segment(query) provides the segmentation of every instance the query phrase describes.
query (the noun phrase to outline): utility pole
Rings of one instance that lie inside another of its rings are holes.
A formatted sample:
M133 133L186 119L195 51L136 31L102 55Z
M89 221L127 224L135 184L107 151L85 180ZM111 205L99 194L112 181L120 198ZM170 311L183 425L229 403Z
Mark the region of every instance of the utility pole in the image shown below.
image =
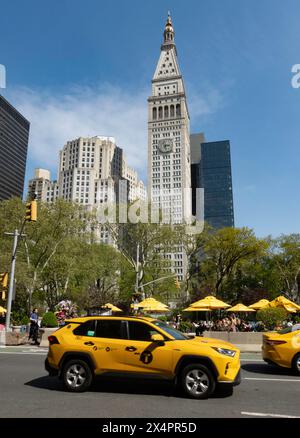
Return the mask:
M139 243L137 244L136 261L136 280L135 289L135 293L138 293L139 287Z
M24 220L22 224L20 234L18 230L19 229L15 229L14 233L5 233L3 234L14 236L12 257L11 266L11 270L9 280L9 286L7 302L6 323L6 332L10 331L10 324L11 310L13 295L14 286L15 268L17 251L18 243L18 237L26 237L26 234L22 234L23 230L25 226L26 222L37 222L37 208L36 193L33 200L26 203L26 209L25 216Z
M18 241L19 233L17 229L12 233L5 233L5 234L14 236L13 247L11 266L11 270L9 280L9 285L7 303L6 324L6 331L8 332L10 329L10 325L11 307L13 294L15 269L16 256Z

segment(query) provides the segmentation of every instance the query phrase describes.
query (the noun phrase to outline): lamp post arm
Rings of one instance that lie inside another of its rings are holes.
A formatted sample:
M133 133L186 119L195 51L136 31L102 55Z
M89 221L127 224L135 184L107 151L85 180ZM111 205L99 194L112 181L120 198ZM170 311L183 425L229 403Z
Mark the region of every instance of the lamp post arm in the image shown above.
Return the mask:
M162 277L160 278L146 283L142 285L137 287L137 289L142 288L140 287L144 287L150 284L152 284L156 282L158 282L171 277L177 276L177 274L173 274L168 276Z

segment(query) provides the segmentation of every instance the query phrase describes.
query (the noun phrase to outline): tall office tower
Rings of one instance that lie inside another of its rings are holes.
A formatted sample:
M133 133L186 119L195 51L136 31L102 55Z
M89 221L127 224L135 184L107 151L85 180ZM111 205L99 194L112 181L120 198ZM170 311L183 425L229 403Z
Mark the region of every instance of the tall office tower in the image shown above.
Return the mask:
M28 143L30 123L2 96L0 94L0 200L10 199L13 196L22 197L23 195L24 182L27 154Z
M123 150L116 145L114 137L96 136L87 138L81 137L67 142L60 152L60 159L58 180L59 190L59 197L71 201L84 205L87 210L94 210L100 207L103 203L114 204L117 202L126 203L128 195L127 189L119 188L119 182L123 180L122 174L123 164ZM100 241L114 245L114 242L106 227L99 224L99 229L97 233Z
M153 207L162 209L165 217L170 217L172 223L182 223L189 220L191 216L191 198L186 189L191 189L191 178L189 116L184 85L177 58L177 52L174 40L174 31L170 15L168 15L163 36L164 38L159 59L152 81L152 94L148 99L148 197ZM186 269L185 255L180 247L177 252L171 254L177 276L182 280Z
M122 169L123 153L122 149L116 146L115 138L111 137L96 136L89 138L79 138L68 142L60 152L60 160L58 181L59 185L59 197L86 205L93 205L105 202L113 202L116 191L116 186L122 176Z
M39 201L46 202L51 202L55 201L58 197L59 193L59 187L57 181L52 181L50 171L45 169L36 168L34 178L30 179L28 183L28 190L27 195L28 199L35 199Z
M204 188L204 220L214 228L217 229L225 227L234 227L234 213L233 202L232 179L231 167L230 144L229 140L213 142L205 142L203 134L191 134L191 161L193 205L193 214L196 214L195 191L196 187Z

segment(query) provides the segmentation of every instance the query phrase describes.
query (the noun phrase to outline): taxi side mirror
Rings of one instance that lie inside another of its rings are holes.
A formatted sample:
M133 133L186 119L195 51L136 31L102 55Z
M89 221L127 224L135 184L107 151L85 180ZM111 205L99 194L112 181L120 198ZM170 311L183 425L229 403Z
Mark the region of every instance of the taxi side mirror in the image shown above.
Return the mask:
M151 341L158 343L160 345L164 345L164 337L160 334L152 334L151 337Z

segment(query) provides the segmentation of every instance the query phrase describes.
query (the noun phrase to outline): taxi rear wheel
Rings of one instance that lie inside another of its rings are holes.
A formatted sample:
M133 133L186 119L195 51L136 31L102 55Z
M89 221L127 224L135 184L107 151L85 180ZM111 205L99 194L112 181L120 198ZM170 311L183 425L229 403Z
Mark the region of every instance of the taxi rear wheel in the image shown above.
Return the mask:
M294 357L292 367L295 372L299 375L300 375L300 354L298 354Z
M216 386L216 382L214 377L210 370L205 366L201 364L191 364L184 368L181 374L181 385L184 391L189 397L197 399L204 399L209 397L214 391Z
M64 385L67 390L71 392L83 392L87 390L91 385L93 377L91 370L88 364L84 360L76 359L72 359L64 365L62 374Z

